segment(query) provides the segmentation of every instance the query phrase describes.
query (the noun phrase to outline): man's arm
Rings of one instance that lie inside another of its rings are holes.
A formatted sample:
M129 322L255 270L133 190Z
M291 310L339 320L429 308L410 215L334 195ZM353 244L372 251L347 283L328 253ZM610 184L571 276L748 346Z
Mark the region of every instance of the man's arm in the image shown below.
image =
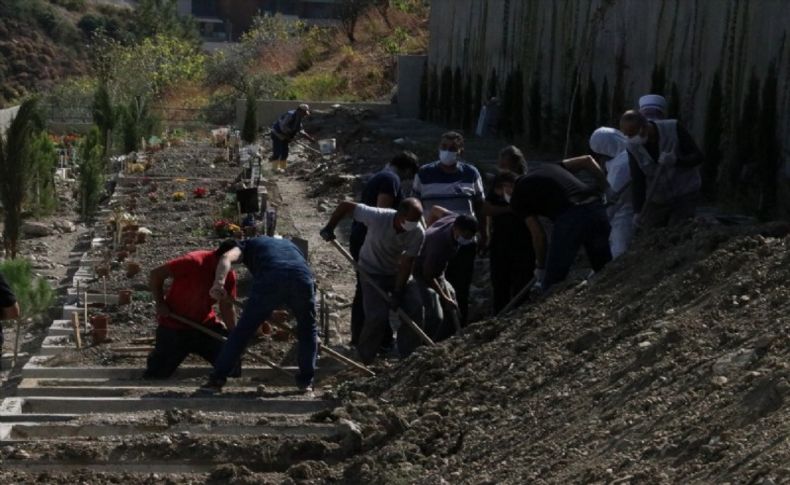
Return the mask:
M405 254L400 257L398 271L396 278L395 289L395 293L401 293L405 287L413 271L414 263L416 258Z
M546 235L544 227L536 216L529 216L526 220L527 227L529 228L531 234L536 260L536 269L543 270L546 266L546 256L547 252Z
M229 331L234 329L236 324L236 314L234 304L227 300L221 300L219 303L219 308L222 319L226 326Z
M352 215L359 204L348 201L342 201L336 208L328 222L320 232L320 236L327 241L335 240L334 231L341 220Z
M149 287L155 303L157 315L166 317L170 315L170 310L164 299L164 284L166 280L173 277L172 271L170 269L167 264L156 267L149 273Z
M607 191L608 183L606 176L601 168L595 160L590 155L563 160L561 163L568 171L575 174L581 171L586 171L590 173L594 176L598 189L602 192Z
M223 254L220 259L217 266L215 274L215 280L210 292L210 296L219 302L221 302L227 299L228 294L225 288L225 281L231 269L232 264L240 260L242 253L240 248L236 247Z
M433 206L429 214L427 221L427 227L432 226L435 222L444 217L453 214L452 212L442 207L438 206Z

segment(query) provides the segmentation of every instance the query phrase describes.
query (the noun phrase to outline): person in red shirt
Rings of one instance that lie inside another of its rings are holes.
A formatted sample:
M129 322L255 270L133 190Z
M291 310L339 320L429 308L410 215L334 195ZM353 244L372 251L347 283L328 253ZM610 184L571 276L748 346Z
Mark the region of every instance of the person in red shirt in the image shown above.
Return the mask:
M217 302L209 296L219 259L224 251L219 249L194 251L166 263L152 270L150 274L149 285L156 304L158 323L155 348L147 358L147 368L143 377L147 379L168 379L189 354L197 354L213 365L223 346L222 342L206 334L181 323L171 317L174 314L203 325L215 332L224 335L235 327L236 317L232 303L226 301L218 303L222 320L218 320L213 305ZM225 282L225 290L235 298L236 294L236 275L231 271ZM167 279L172 281L165 297L164 288ZM236 376L241 373L238 364L231 375Z

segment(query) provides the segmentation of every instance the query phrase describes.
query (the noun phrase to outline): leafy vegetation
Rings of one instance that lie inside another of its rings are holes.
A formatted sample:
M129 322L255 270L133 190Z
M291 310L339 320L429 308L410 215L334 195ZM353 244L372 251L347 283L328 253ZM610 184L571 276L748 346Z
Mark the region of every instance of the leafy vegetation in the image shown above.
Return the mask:
M4 244L7 257L14 258L17 253L17 247L22 221L22 212L35 162L32 158L34 141L42 129L42 122L38 108L38 102L34 98L26 101L21 105L17 114L9 127L5 136L0 136L0 197L2 201L5 215L4 222Z
M88 220L96 213L103 190L105 165L103 155L104 151L101 141L101 133L97 127L93 127L83 140L79 148L79 183L80 209L83 219Z
M243 129L241 135L242 139L248 143L254 143L257 132L257 120L256 107L257 101L251 92L247 97L246 102L246 109Z
M39 217L52 214L57 206L57 201L54 176L58 155L55 146L46 133L40 132L32 141L30 158L32 165L28 205L34 216Z
M19 304L22 316L27 317L32 317L47 311L54 299L54 292L46 279L39 277L34 278L30 261L22 259L8 259L0 262L0 271L10 286Z

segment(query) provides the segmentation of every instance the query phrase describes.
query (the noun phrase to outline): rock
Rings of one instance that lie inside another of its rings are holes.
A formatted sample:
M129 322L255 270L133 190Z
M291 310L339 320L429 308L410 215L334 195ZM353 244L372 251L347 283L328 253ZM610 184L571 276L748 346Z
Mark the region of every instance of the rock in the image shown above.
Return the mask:
M726 377L722 376L714 376L711 380L712 383L717 386L722 387L728 383L728 379Z
M76 232L76 226L71 221L65 220L56 220L53 225L55 229L63 233L71 233Z
M47 225L43 223L35 222L26 222L22 224L21 231L23 236L31 238L51 236L53 233L53 229Z
M15 459L21 460L25 459L29 459L31 457L30 453L22 449L18 449L12 454L12 458Z
M713 365L713 372L717 375L728 375L735 371L746 368L747 367L758 360L759 356L755 350L750 348L743 348L725 355L715 361Z

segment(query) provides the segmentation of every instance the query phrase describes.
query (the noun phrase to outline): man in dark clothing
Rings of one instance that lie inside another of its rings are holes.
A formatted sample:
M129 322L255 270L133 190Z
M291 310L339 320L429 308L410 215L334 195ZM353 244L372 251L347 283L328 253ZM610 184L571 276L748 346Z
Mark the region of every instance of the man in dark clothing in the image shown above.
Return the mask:
M600 195L607 187L606 177L592 157L585 156L563 161L559 164L545 163L518 179L513 189L510 205L515 214L525 220L530 231L536 258L535 275L543 290L547 290L553 285L565 279L580 247L584 246L594 271L598 271L612 259L608 241L610 227ZM586 169L595 176L598 185L597 189L581 182L573 173ZM547 248L546 232L540 221L541 216L553 221L553 227L550 247Z
M432 339L439 341L449 337L461 326L461 316L455 287L446 276L447 271L459 250L474 243L475 235L479 229L477 220L471 215L453 213L439 206L434 206L428 218L429 227L426 231L424 244L415 264L414 276L421 289L425 311L425 330Z
M15 296L10 287L2 275L0 273L0 323L4 320L10 320L18 318L20 315L20 309ZM3 336L2 327L0 324L0 356L2 353ZM0 359L0 369L3 367Z
M518 218L511 208L509 202L517 177L512 171L502 171L497 174L494 180L492 190L488 191L484 211L490 234L489 256L491 269L491 279L493 294L493 309L495 314L502 310L527 284L535 269L535 255L529 230L523 218Z
M198 330L187 326L172 317L177 315L202 325L215 332L224 335L235 327L236 317L232 303L225 301L218 302L224 325L218 319L213 307L215 302L209 294L214 278L218 261L222 255L219 250L212 251L202 250L192 252L168 262L152 270L149 279L149 286L155 302L159 324L157 328L155 348L147 357L147 368L143 378L150 379L166 379L170 377L189 354L199 355L213 365L222 347L221 342ZM236 292L236 274L230 271L225 283L225 291L235 298ZM173 280L165 297L164 291L165 281L169 279ZM235 374L239 373L237 368Z
M208 393L220 392L235 364L241 356L246 346L262 322L269 320L273 312L282 307L288 307L297 320L297 357L299 372L296 378L297 386L304 392L311 392L317 353L317 336L315 302L315 282L310 268L301 250L290 240L268 237L259 237L241 241L229 240L222 243L221 248L231 248L219 259L213 286L209 294L219 302L229 298L224 284L233 264L242 262L254 277L251 291L236 327L232 330L214 365L214 370L208 382L201 388L201 392Z
M649 120L637 111L628 111L622 116L620 126L622 132L628 139L629 166L632 180L632 194L635 226L660 227L678 224L693 218L696 212L701 186L700 167L704 160L704 156L686 129L675 120Z
M401 185L403 181L413 179L419 168L417 156L411 152L405 151L400 154L396 155L384 169L377 173L366 183L361 195L360 202L366 206L384 209L394 209L398 207L404 197ZM357 346L364 323L365 317L359 276L357 276L356 290L353 301L351 319L351 345ZM355 220L352 224L349 241L351 254L355 261L359 261L360 251L364 243L368 228L362 223ZM392 334L385 335L384 345L389 347L392 343Z
M310 115L309 105L305 104L301 104L296 110L291 110L284 114L272 125L271 132L271 136L273 153L270 159L275 170L285 170L289 153L289 145L299 134L313 141L316 140L303 130L303 122L306 117Z

